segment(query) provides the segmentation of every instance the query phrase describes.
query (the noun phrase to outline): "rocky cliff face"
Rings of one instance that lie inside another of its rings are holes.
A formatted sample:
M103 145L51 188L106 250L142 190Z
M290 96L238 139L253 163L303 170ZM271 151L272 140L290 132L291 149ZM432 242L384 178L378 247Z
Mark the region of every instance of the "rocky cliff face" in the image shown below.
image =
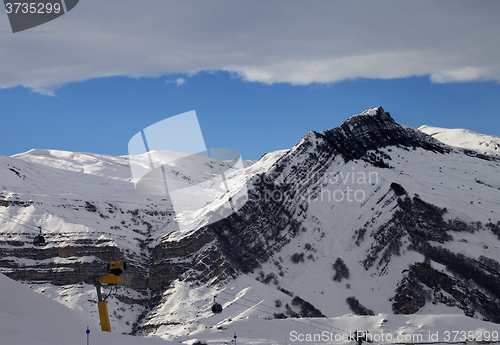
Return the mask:
M54 152L42 155L38 152L3 158L0 167L4 183L0 212L44 228L49 243L44 247L34 247L31 243L34 233L18 224L0 218L0 266L3 273L13 278L45 286L61 286L55 296L84 282L87 292L80 295L80 306L92 295L89 277L101 271L104 263L124 256L130 263L130 269L124 276L123 287L115 299L128 311L112 316L112 323L122 324L125 313L128 325L121 328L125 332L145 331L166 336L192 333L202 322L207 328L237 317L330 317L353 313L364 314L390 312L405 314L455 312L499 323L500 295L497 288L500 278L498 247L500 243L499 185L497 177L500 160L474 151L450 147L414 129L397 124L383 108L375 108L350 118L340 126L319 133L309 132L289 151L266 155L258 162L246 169L249 200L243 207L223 220L179 234L170 231L174 215L171 205L159 196L138 195L129 181L126 158ZM212 317L210 307L214 293L225 302L223 316ZM200 213L200 223L211 214Z

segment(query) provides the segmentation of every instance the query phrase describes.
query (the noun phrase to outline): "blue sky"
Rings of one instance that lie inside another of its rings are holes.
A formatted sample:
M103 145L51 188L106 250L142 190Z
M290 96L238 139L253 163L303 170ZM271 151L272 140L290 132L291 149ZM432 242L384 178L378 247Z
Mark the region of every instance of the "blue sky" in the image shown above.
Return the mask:
M207 147L227 147L237 149L245 159L257 159L266 152L289 148L308 131L321 131L338 125L350 116L380 105L402 124L415 127L425 124L451 128L467 128L483 133L500 136L500 119L497 108L497 97L500 93L500 85L495 82L481 82L434 84L426 77L418 77L388 80L361 79L328 85L295 86L283 83L269 85L233 78L226 72L204 73L189 77L182 76L186 82L179 86L165 82L179 79L180 75L134 79L123 77L102 78L70 84L58 90L54 96L42 95L20 87L0 91L0 102L4 116L2 122L6 129L1 136L1 155L10 155L34 148L41 148L120 155L127 155L127 144L131 137L140 130L158 121L191 110L196 110Z
M207 147L228 147L240 151L244 159L257 159L266 152L289 148L310 130L321 131L338 125L350 116L372 107L382 106L401 124L416 127L424 124L450 128L466 128L483 133L500 136L500 127L497 104L500 94L500 25L496 15L500 10L500 2L441 1L382 1L375 4L370 1L287 1L261 2L239 1L187 2L151 0L138 11L138 2L130 0L86 0L62 17L36 28L12 35L6 15L0 17L0 56L0 95L2 134L0 138L0 155L11 155L35 148L41 148L120 155L126 155L128 141L138 131L165 118L192 110L197 112ZM179 85L175 81L180 78L186 81Z

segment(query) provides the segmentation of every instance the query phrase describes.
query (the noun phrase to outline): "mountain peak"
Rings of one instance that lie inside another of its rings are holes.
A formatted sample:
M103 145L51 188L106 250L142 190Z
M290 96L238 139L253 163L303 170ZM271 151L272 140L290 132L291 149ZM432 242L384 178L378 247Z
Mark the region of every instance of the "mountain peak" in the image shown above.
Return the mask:
M357 116L379 116L386 113L389 115L388 111L387 113L383 110L382 106L378 106L380 107L372 108L368 109L364 111L358 115L354 115L354 117Z
M390 113L385 111L382 107L367 109L360 114L352 116L339 126L330 129L319 133L326 140L336 153L340 153L346 161L361 158L367 151L393 145L399 145L407 147L422 147L428 150L443 152L445 151L444 146L435 140L415 129L401 125L395 122Z
M395 126L399 126L390 115L390 112L385 112L383 108L381 106L374 108L368 109L359 114L351 116L343 123L339 126L322 132L323 133L334 130L334 129L339 127L343 129L346 134L354 130L353 134L361 134L355 131L356 127L359 129L365 127L366 130L368 130L367 126L371 126L371 129L375 131L381 129L385 129L392 128Z

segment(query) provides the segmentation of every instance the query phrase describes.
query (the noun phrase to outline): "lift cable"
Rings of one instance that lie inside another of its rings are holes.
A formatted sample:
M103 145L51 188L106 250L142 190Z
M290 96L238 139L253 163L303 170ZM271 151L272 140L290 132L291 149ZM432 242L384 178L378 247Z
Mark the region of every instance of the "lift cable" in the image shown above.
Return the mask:
M10 215L4 214L0 214L0 218L11 222L17 225L26 227L27 228L33 231L39 230L39 234L35 236L33 240L33 244L37 246L42 246L46 244L45 238L42 234L42 228L41 226L37 226L35 225Z
M341 334L335 331L331 331L330 329L326 329L312 325L302 322L301 322L294 318L288 318L286 319L306 326L318 329L322 331L330 332L341 335ZM251 306L250 307L240 303L223 298L219 296L218 298L225 300L229 302L243 306L247 308L253 309L261 312L266 313L274 317L274 314L255 307ZM337 328L319 323L317 323L325 327L330 328L336 329ZM351 333L343 330L341 330L347 334ZM316 320L308 320L312 322Z
M258 304L261 303L242 297L240 297L235 294L233 294L222 290L217 292L218 294L223 293L236 297L238 297L252 303L261 305L280 312L284 312L276 307L269 306L264 304ZM274 314L259 308L249 306L230 300L224 298L219 295L218 298L252 309L274 316ZM323 324L323 323L311 319L310 322L317 324L321 326L337 330L346 333L344 334L349 334L352 332L335 327ZM194 288L181 281L177 281L179 284L192 289L198 289L203 288L206 286L197 287L199 288ZM327 331L327 330L321 328L306 324L302 323L302 324L312 327ZM293 318L287 318L290 320L301 323ZM212 294L206 293L207 296ZM341 334L337 332L333 333Z
M38 226L20 219L13 216L8 215L3 213L4 214L0 214L0 218L4 218L3 219L11 222L17 225L23 226L32 230L39 230L40 228L40 226Z
M310 320L310 321L326 327L330 327L346 333L350 333L348 331L338 328L332 326L328 326L319 322L318 322L315 320ZM259 304L261 305L271 309L273 309L277 311L282 312L281 310L275 307L270 306L263 304ZM259 303L243 297L238 297L241 299L243 299L249 302L254 303ZM225 291L219 291L219 293L224 293L237 297L239 296L235 295Z

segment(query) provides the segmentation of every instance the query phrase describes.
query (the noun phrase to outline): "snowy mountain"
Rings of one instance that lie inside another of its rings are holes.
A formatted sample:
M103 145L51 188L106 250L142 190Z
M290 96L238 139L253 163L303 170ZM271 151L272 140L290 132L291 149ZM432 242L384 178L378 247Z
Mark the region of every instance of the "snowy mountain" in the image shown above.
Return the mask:
M470 149L486 154L500 154L500 137L481 134L467 129L451 129L441 128L424 125L425 126L418 127L419 130L433 137L442 142L452 146Z
M228 176L232 189L195 212L176 213L163 195L142 195L134 189L127 158L49 150L34 150L11 157L0 157L1 198L0 209L0 271L11 278L30 283L35 290L97 320L96 296L90 277L102 273L106 262L124 257L130 264L117 293L108 299L113 331L137 334L153 334L169 340L212 339L218 331L227 339L234 328L252 338L245 325L286 333L299 327L296 322L321 322L322 328L342 333L372 322L379 324L392 314L414 315L414 319L446 314L455 322L467 324L465 316L500 324L500 209L500 183L497 177L500 158L446 145L419 130L397 124L380 106L352 117L341 125L319 133L310 131L292 149L267 154L240 174ZM244 187L248 192L248 201L237 211L216 222L209 221L227 199L236 199ZM37 231L36 226L41 226L48 242L45 247L33 247L32 240ZM225 309L215 316L211 310L214 294ZM196 180L196 176L177 172L175 178ZM384 315L373 319L354 317L360 315Z
M428 340L432 335L436 339L445 340L446 335L441 331L452 325L460 324L477 335L483 335L483 338L498 339L498 332L492 324L458 315L403 316L399 315L381 315L374 317L358 317L354 316L328 319L304 319L270 320L258 319L234 321L223 327L201 330L196 332L188 343L195 344L202 338L206 344L229 343L234 334L238 334L238 341L247 344L276 344L286 338L295 339L320 337L330 340L340 336L330 331L342 328L369 330L371 335L380 337L383 331L387 340L390 337L403 339L411 334L416 339ZM136 337L100 331L99 325L87 315L82 315L64 306L30 290L31 289L0 274L0 312L2 339L2 344L14 344L63 345L77 343L85 344L87 324L89 326L89 343L95 345L162 345L179 344L154 337ZM259 329L258 335L253 331Z

